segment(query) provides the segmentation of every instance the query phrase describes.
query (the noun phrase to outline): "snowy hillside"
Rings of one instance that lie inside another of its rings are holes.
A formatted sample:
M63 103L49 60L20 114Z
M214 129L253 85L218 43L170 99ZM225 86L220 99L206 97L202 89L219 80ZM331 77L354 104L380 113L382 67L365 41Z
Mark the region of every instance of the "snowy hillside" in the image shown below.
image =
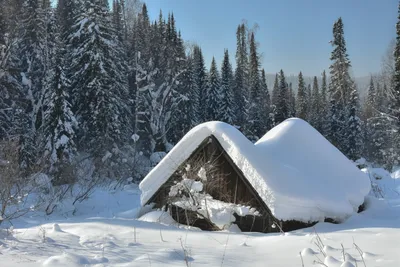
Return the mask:
M168 215L158 212L145 215L142 219L134 219L138 214L140 203L139 189L135 186L127 186L122 190L110 192L99 189L85 202L76 206L75 210L67 203L56 213L48 217L40 213L30 214L13 222L15 228L3 228L0 233L0 267L21 267L57 266L72 267L94 266L99 267L113 266L117 267L150 266L228 266L234 267L245 266L326 266L331 267L348 266L373 266L398 267L400 263L400 256L398 252L398 241L400 237L400 183L397 172L392 175L396 180L388 176L380 169L368 170L375 184L390 193L385 194L386 199L377 199L372 196L368 198L366 211L353 216L342 224L319 223L315 227L283 234L269 234L229 232L206 232L175 225L169 225L172 221ZM324 263L319 265L314 262Z

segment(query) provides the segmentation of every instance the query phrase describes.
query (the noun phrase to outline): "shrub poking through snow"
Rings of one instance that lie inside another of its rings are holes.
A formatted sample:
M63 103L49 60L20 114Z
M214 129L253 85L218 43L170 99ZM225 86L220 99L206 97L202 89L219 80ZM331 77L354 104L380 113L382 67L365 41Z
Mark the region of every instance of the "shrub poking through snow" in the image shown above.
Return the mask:
M18 140L5 140L0 142L0 218L0 224L4 221L10 221L24 215L35 208L37 203L34 205L27 204L27 200L30 195L35 189L36 180L39 175L27 175L26 170L20 167L19 160L19 152L18 154L19 145ZM34 173L44 166L38 164L32 172Z

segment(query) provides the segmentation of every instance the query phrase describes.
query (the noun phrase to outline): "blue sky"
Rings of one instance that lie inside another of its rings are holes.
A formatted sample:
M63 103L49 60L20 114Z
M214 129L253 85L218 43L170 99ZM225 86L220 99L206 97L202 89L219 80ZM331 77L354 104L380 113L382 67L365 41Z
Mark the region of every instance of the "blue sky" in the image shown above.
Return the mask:
M329 42L332 38L332 26L335 20L341 16L343 20L348 52L353 66L353 72L355 76L364 76L379 71L382 57L388 47L390 40L395 37L395 25L397 17L398 0L247 0L144 0L148 7L150 18L156 19L161 8L165 16L168 12L173 12L184 39L198 43L202 47L206 60L208 69L212 57L215 56L219 65L223 56L224 49L228 47L232 61L236 47L235 31L238 24L244 19L248 20L249 25L258 24L259 28L255 38L260 44L259 51L262 55L262 65L268 73L274 73L282 69L288 74L296 74L301 71L308 76L319 75L324 69L328 70L330 53L332 48Z

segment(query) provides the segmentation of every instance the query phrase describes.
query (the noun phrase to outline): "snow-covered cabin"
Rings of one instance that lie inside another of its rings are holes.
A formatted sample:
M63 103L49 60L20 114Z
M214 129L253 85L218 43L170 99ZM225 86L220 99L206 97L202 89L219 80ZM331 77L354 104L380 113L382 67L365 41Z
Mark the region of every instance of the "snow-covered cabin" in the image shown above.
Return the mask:
M142 205L154 204L156 208L164 208L170 211L173 218L181 223L194 225L204 229L213 229L213 225L199 215L200 206L192 196L203 194L199 201L215 205L200 214L206 214L212 221L223 213L233 212L232 222L244 231L275 232L280 227L285 231L306 227L316 222L327 220L340 221L359 211L359 207L364 204L364 197L370 192L370 182L367 176L362 172L345 156L316 130L305 121L292 117L273 128L254 144L234 127L222 122L208 122L197 126L187 133L178 143L140 183ZM182 187L188 189L185 199L192 204L183 204L181 200L176 200L175 196ZM228 209L223 204L229 203L234 208ZM218 214L216 206L223 207Z

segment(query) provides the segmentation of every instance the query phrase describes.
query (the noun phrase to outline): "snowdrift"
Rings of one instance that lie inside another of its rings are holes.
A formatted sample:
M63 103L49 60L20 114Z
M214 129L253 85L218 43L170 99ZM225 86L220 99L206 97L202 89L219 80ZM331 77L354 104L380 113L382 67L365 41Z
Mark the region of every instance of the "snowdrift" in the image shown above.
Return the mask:
M188 133L182 139L143 180L139 186L142 192L140 204L145 205L150 199L178 168L207 137L214 136L248 180L276 218L283 220L296 220L305 222L321 220L325 218L330 218L341 220L346 218L358 210L359 206L364 202L364 197L370 192L370 182L368 176L359 169L317 131L306 122L300 119L294 118L285 121L272 129L255 144L252 143L234 127L222 122L208 122L197 126Z

